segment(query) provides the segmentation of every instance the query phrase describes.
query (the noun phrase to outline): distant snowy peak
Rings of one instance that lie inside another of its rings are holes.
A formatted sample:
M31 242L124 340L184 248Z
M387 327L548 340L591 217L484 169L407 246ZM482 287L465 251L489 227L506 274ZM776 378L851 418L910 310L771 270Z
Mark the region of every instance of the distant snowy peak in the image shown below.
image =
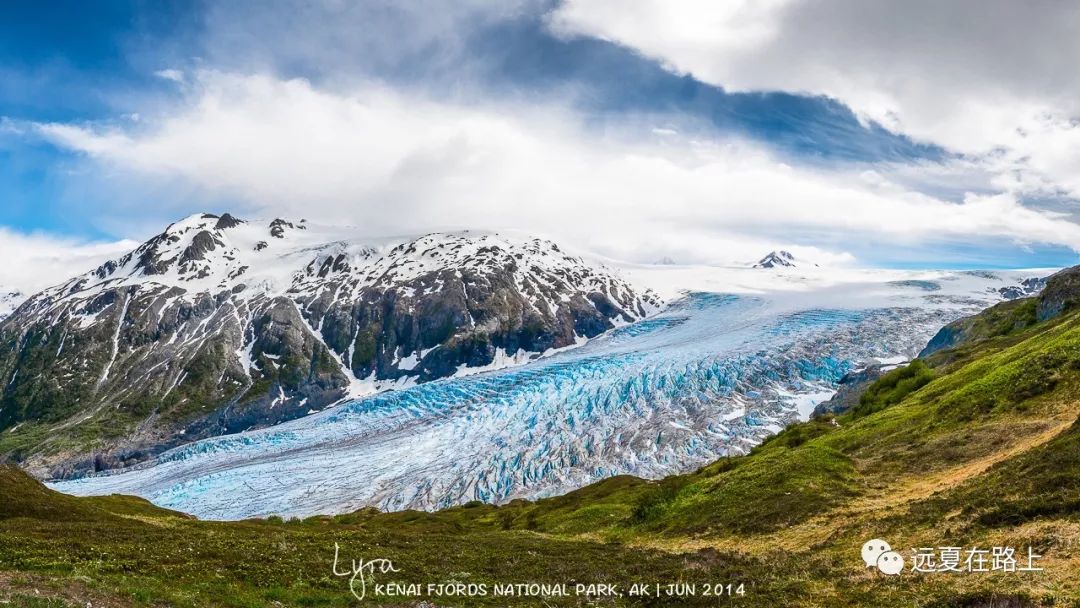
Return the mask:
M753 267L766 269L777 268L791 268L812 266L817 268L818 264L798 259L791 253L785 250L779 250L771 252L756 263Z

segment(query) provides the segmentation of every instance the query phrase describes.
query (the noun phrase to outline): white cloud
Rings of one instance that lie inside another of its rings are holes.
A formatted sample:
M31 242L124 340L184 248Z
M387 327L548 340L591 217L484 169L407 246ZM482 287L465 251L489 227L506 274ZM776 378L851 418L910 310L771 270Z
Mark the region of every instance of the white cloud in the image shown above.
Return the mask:
M663 62L671 69L735 91L775 90L826 95L841 100L862 116L923 141L934 142L954 151L976 156L998 176L994 184L1006 191L1025 194L1063 193L1080 198L1080 74L1075 67L1080 54L1080 5L1070 2L993 0L979 3L875 0L772 0L762 3L691 0L566 0L549 15L549 27L564 36L591 36L622 44Z
M133 249L137 244L132 241L102 242L94 243L36 233L27 234L0 227L0 257L4 262L0 275L0 292L19 291L25 294L31 294L64 281L79 273L90 270L104 262Z
M184 83L184 76L183 72L177 69L173 69L164 69L154 72L154 75L162 79L178 83Z
M1004 239L1018 243L1048 243L1080 248L1080 227L1061 216L1024 207L1011 194L967 195L961 203L951 203L911 190L879 173L826 171L787 166L760 147L744 141L700 142L673 132L651 136L590 130L571 114L554 107L516 108L440 103L370 83L344 93L319 89L304 80L280 80L269 76L203 72L194 75L187 96L166 115L107 126L40 124L36 130L57 144L86 154L104 173L129 175L132 180L180 180L193 185L208 199L236 201L241 212L298 216L355 223L374 234L411 233L450 228L512 228L549 235L625 259L650 262L666 256L687 263L754 259L776 246L805 241L841 254L853 242L917 243L925 239Z
M408 2L317 0L298 2L287 0L264 0L254 12L246 3L221 2L208 4L199 41L199 54L209 66L230 71L303 73L331 81L350 82L360 74L378 74L391 77L398 72L424 73L424 78L438 78L452 72L454 79L462 78L476 58L467 56L466 41L469 35L507 19L540 12L549 0L412 0Z

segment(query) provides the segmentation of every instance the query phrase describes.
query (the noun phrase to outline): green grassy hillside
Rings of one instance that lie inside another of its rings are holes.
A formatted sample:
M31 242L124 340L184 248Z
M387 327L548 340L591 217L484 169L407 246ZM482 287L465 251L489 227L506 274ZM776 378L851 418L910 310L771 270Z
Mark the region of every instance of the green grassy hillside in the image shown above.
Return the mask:
M484 597L428 599L438 606L573 605L718 606L1080 606L1080 313L1069 312L1046 321L1031 322L1029 304L993 311L993 329L879 379L851 412L792 426L742 457L721 460L694 472L654 482L619 476L557 498L500 506L472 504L435 513L369 511L297 521L200 522L129 497L75 498L55 494L11 467L0 473L0 597L17 605L102 606L355 606L346 580L331 573L335 542L345 558L390 558L401 571L380 581L483 583L546 582L586 583L683 582L745 584L745 595L722 599L705 597L522 599ZM864 568L858 554L862 542L884 537L907 556L911 547L1009 545L1043 555L1036 573L905 574L890 578ZM419 600L368 596L369 605L414 606ZM1023 325L1002 317L1023 314Z

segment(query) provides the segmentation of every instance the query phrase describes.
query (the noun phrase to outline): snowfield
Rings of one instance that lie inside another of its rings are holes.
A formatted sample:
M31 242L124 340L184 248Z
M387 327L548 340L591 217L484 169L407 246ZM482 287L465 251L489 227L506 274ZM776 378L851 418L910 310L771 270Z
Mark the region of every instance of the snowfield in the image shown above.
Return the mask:
M54 489L78 495L120 493L141 495L159 505L211 519L234 519L275 514L289 516L348 512L368 505L386 509L434 509L476 500L498 502L559 494L612 475L629 474L652 478L694 469L721 456L741 454L793 421L805 418L816 404L830 395L843 374L871 361L895 362L913 357L942 325L1002 299L999 289L1048 271L973 272L819 271L637 267L625 273L667 296L685 293L659 315L610 331L581 345L518 366L441 380L352 401L276 427L206 440L178 448L134 469L51 484Z

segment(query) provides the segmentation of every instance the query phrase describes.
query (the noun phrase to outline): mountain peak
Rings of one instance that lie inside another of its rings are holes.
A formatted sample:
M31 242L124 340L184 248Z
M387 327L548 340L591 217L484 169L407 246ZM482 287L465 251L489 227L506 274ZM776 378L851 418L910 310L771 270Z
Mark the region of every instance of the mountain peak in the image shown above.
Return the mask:
M756 263L753 267L757 268L796 267L797 265L794 255L787 251L783 250L777 250L769 253Z
M167 226L164 233L177 233L186 232L193 229L210 228L220 219L218 215L209 213L194 213L172 223Z
M244 221L235 217L228 213L226 213L219 217L215 225L215 229L221 230L235 227L245 223Z
M220 215L209 213L195 213L168 225L164 232L166 234L183 234L195 230L223 230L242 225L247 222L228 213Z
M13 398L44 386L58 386L63 397L49 397L49 404L69 404L81 422L134 402L155 404L151 419L134 418L133 435L110 446L109 466L118 466L179 443L299 417L346 398L528 362L654 313L663 305L651 291L639 289L598 263L568 254L548 240L478 231L374 239L337 227L284 219L243 222L229 215L197 214L174 223L129 253L31 297L0 324L0 336L23 346L0 353L0 369L9 369L7 390L0 397L0 431L36 415L31 406L13 407ZM50 374L13 370L48 353ZM49 336L40 342L13 339L39 327ZM77 469L84 460L64 461ZM6 308L0 290L0 314Z
M774 250L759 260L753 267L766 269L779 268L819 267L819 264L811 262L802 258L798 258L790 252L785 250Z

